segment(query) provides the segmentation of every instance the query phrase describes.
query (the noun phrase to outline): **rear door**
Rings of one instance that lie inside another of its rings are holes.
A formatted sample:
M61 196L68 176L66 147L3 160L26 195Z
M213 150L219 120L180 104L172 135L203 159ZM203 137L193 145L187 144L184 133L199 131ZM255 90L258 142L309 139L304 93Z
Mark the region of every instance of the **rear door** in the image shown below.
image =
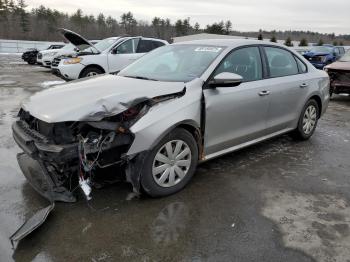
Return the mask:
M136 53L140 39L141 38L133 38L125 41L115 47L108 55L108 60L109 72L114 72L118 71L122 69L136 60L140 55Z
M205 116L205 153L208 155L248 142L265 135L267 113L269 101L268 91L265 80L263 78L263 67L260 52L257 46L241 48L233 51L222 61L218 68L214 71L213 76L223 72L229 72L238 74L243 77L243 83L235 87L218 87L214 89L204 89L204 93L206 109Z
M268 84L270 93L270 100L267 123L268 132L272 133L284 130L290 128L295 128L299 115L308 92L308 86L311 84L307 73L307 66L291 52L283 48L275 47L264 47L267 67L268 67L269 79L266 80Z

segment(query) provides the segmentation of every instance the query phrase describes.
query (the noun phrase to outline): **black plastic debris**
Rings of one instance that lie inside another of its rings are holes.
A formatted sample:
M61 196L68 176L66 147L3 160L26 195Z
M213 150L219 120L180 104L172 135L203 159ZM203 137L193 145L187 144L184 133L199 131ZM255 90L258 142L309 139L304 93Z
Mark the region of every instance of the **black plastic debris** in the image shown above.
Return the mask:
M15 242L17 242L21 240L27 236L42 225L44 223L48 216L50 212L54 209L55 205L54 201L50 205L36 212L31 218L24 222L24 223L11 237L10 235L10 240L13 247L14 247Z
M62 186L57 186L54 181L50 176L50 174L44 165L38 161L32 158L28 155L24 153L17 154L17 159L20 167L24 175L27 179L30 184L38 193L51 202L56 201L67 202L71 203L76 202L76 198L74 197L72 193Z

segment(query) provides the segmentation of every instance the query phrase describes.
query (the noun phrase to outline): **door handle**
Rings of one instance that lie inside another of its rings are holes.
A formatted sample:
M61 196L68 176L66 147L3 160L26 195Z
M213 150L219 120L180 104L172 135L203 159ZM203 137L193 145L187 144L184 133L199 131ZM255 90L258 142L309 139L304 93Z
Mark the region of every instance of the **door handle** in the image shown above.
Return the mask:
M266 96L270 94L270 91L265 90L260 92L259 91L259 96Z
M308 84L307 83L303 83L298 87L303 88L308 87Z

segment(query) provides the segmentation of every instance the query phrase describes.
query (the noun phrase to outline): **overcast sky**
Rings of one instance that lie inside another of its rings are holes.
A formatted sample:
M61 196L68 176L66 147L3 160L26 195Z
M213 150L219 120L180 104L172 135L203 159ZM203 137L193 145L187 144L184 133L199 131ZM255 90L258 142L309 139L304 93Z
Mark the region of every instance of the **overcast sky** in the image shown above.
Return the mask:
M222 0L218 1L208 0L92 0L26 0L29 7L37 7L42 4L48 7L71 13L75 12L79 8L83 9L84 13L96 15L101 12L106 15L110 15L118 19L123 12L131 11L137 20L145 20L150 21L155 15L164 18L169 18L173 21L177 19L182 19L190 17L191 25L198 21L203 29L207 24L223 20L231 20L233 24L233 29L241 31L255 31L260 29L273 30L306 30L317 31L327 33L346 34L350 34L350 0L338 0L334 1L326 0Z

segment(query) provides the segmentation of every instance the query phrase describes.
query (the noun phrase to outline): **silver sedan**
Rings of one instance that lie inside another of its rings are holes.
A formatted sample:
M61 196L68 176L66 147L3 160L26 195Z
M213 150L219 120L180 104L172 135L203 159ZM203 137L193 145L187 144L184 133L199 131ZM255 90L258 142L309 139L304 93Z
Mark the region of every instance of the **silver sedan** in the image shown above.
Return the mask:
M86 195L90 197L90 186L102 170L125 172L126 180L132 184L135 192L143 191L152 196L165 196L179 191L189 182L195 172L197 164L285 133L291 133L295 138L306 140L313 135L319 119L326 110L329 99L329 79L326 73L316 69L299 54L281 45L267 42L248 40L204 40L174 44L159 48L143 57L117 74L94 77L85 81L72 82L36 94L23 104L18 120L13 126L14 138L24 151L18 158L23 172L41 194L54 200L71 201L74 197L66 186L75 176ZM54 194L45 191L33 182L40 174L47 179ZM42 169L33 180L28 167L35 164Z

